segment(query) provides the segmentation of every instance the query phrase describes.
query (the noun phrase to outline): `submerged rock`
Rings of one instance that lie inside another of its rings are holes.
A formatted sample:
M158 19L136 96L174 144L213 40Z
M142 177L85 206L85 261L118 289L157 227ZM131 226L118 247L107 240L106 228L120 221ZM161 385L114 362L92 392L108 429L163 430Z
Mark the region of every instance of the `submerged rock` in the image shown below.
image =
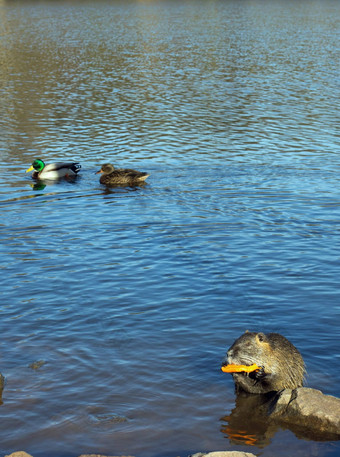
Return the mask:
M37 360L39 361L36 361L30 364L29 367L30 368L34 370L38 370L40 368L47 363L45 362L47 361L41 360Z

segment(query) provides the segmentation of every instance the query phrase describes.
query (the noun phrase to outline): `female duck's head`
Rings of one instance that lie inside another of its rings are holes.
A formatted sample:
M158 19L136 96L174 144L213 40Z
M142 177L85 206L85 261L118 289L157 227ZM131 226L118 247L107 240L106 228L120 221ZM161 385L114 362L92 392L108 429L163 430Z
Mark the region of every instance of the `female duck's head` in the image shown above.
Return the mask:
M39 172L43 170L45 166L45 163L40 159L35 159L32 164L32 165L28 170L27 168L26 172L29 172L33 170L33 169Z
M95 173L97 174L101 173L105 174L109 174L113 172L114 170L114 166L111 164L109 163L105 163L107 164L103 164L100 170Z

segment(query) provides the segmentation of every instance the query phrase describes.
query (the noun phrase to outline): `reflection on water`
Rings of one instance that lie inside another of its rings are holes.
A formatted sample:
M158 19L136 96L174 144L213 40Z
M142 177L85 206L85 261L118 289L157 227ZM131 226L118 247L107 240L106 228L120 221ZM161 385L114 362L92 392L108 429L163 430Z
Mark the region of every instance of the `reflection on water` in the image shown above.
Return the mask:
M236 396L235 406L231 413L221 418L222 425L221 428L222 433L226 434L232 443L237 445L244 444L251 446L256 446L259 448L264 448L270 444L272 439L278 431L279 427L277 424L269 420L266 413L266 408L271 400L270 395L265 396L259 395L241 395Z
M332 0L299 2L177 1L144 2L1 2L0 7L1 165L0 188L1 220L0 225L2 289L0 369L7 381L3 395L0 451L5 454L24 448L37 457L68 457L82 453L131 454L139 457L185 455L199 451L235 448L236 433L241 430L242 448L264 455L330 456L339 451L339 444L310 442L284 430L244 430L219 418L233 416L234 392L232 380L220 373L220 362L231 343L247 329L282 333L301 351L308 367L308 385L339 397L338 349L339 333L338 249L339 203L339 144L337 96L338 7ZM47 161L79 161L83 169L75 181L36 182L24 173L36 156ZM106 162L151 173L145 186L104 188L94 173Z
M46 187L46 183L40 181L34 184L31 184L32 189L35 190L42 190Z

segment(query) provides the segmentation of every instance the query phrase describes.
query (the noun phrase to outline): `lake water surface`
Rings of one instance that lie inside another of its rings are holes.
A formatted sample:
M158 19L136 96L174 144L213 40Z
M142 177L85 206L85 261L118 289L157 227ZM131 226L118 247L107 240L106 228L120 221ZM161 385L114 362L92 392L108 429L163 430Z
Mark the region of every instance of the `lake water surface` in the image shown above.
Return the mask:
M37 457L73 457L82 453L123 454L139 457L185 457L192 452L239 449L265 456L339 456L340 443L307 441L284 429L263 442L236 444L229 439L227 418L235 402L232 377L220 371L221 360L231 343L246 330L282 333L300 349L308 369L307 385L340 397L339 345L340 297L339 288L340 232L339 33L340 10L338 1L237 1L168 1L56 2L0 2L0 167L1 318L0 370L7 379L0 408L0 455L23 449ZM37 156L49 162L72 159L83 164L79 179L36 185L25 171ZM94 174L105 161L151 173L145 186L105 189Z

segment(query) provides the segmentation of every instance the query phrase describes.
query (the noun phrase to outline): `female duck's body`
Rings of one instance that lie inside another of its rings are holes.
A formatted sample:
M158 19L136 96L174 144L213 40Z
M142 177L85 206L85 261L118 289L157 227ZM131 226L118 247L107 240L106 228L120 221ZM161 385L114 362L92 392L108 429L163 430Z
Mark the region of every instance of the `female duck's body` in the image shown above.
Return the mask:
M82 166L78 163L72 162L62 162L54 163L46 165L41 159L35 159L30 168L25 171L28 172L35 170L32 175L33 179L49 179L53 180L58 179L64 177L76 176Z
M102 176L100 178L100 183L108 186L121 185L136 185L146 180L149 174L144 172L140 172L132 169L115 169L112 164L104 164L101 168L96 174L102 173Z

